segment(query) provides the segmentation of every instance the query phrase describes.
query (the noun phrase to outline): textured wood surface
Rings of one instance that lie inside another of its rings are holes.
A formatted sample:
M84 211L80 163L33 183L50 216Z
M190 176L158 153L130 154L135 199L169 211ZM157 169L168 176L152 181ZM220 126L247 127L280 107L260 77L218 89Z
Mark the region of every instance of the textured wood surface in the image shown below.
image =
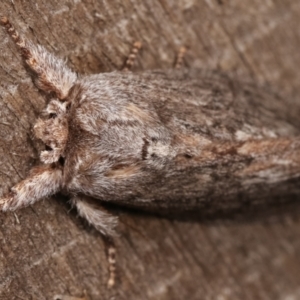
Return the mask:
M255 218L244 215L237 219L215 220L211 222L170 220L121 209L117 210L120 216L120 238L116 240L118 252L118 282L112 291L106 288L108 263L105 254L105 245L98 233L88 227L63 203L68 200L56 197L17 212L0 215L0 299L51 299L58 294L81 296L85 289L91 299L109 299L114 296L118 299L296 299L300 297L300 262L298 254L300 250L300 212L297 205L289 209L283 206L272 213L261 211ZM79 73L89 74L121 69L133 41L142 40L144 47L135 69L141 70L170 67L174 61L176 51L183 44L191 47L186 59L186 67L218 68L260 81L266 81L286 96L285 103L292 111L298 105L300 52L299 28L300 6L299 1L204 1L196 0L166 1L95 1L89 0L35 1L3 0L0 4L0 13L9 16L15 27L28 38L43 45L56 55L67 58L69 66ZM38 151L42 146L32 137L31 126L45 103L45 98L38 92L24 68L13 44L4 32L0 30L0 187L2 193L25 176L28 171L38 160Z

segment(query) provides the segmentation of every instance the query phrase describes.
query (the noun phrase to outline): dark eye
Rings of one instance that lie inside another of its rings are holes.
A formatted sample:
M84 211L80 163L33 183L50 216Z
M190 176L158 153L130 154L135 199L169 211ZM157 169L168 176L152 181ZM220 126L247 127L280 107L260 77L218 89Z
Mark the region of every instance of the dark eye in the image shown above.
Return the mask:
M57 114L55 113L50 113L49 115L49 119L53 119L57 117Z

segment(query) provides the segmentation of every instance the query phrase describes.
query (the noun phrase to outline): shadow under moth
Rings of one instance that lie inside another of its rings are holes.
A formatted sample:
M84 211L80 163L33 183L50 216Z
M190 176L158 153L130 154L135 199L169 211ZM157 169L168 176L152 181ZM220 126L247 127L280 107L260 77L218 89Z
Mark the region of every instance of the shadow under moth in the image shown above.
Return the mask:
M57 58L41 46L35 45L21 37L6 17L2 17L1 22L18 47L27 66L34 73L36 86L41 90L50 94L52 98L33 127L36 137L42 140L46 147L40 154L41 165L33 168L27 178L14 186L9 193L0 198L0 210L11 211L31 204L45 197L61 192L68 195L73 206L77 208L79 214L104 235L114 236L117 218L102 208L101 203L113 203L153 211L186 211L213 212L240 209L247 205L255 205L284 200L299 193L300 158L299 151L299 115L284 103L284 99L256 84L220 72L181 68L168 70L146 71L135 73L119 71L86 76L80 76L68 68L63 60ZM124 69L130 69L140 45L136 43Z

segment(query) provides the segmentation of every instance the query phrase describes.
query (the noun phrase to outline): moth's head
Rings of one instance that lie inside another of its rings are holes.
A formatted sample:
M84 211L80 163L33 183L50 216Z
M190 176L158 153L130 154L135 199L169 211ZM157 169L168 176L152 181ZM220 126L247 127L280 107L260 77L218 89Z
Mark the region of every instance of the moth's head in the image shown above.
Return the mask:
M40 117L36 123L33 129L36 137L40 139L44 142L46 146L46 150L41 152L41 161L45 163L50 163L57 162L60 158L64 156L64 152L66 145L68 137L68 102L66 101L63 102L55 99L56 100L51 100L46 108L42 113Z

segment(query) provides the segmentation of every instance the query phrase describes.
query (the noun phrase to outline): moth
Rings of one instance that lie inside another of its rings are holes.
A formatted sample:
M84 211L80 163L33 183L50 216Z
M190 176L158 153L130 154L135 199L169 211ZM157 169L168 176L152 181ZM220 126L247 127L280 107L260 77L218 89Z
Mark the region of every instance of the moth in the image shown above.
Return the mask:
M59 192L67 194L80 215L104 235L114 236L117 218L101 207L102 203L111 203L153 211L195 211L208 213L238 209L246 206L285 200L295 195L296 188L299 184L300 165L299 146L299 117L297 112L289 108L278 95L258 85L218 71L206 71L198 69L178 69L146 71L134 73L118 71L86 76L78 75L67 66L64 61L51 54L43 47L26 40L20 36L6 17L2 17L1 22L18 47L27 65L34 74L37 88L53 96L33 127L36 137L44 141L45 149L40 155L41 165L33 168L27 178L14 186L9 193L0 198L0 208L4 211L13 211ZM131 67L140 44L136 44L126 66Z

